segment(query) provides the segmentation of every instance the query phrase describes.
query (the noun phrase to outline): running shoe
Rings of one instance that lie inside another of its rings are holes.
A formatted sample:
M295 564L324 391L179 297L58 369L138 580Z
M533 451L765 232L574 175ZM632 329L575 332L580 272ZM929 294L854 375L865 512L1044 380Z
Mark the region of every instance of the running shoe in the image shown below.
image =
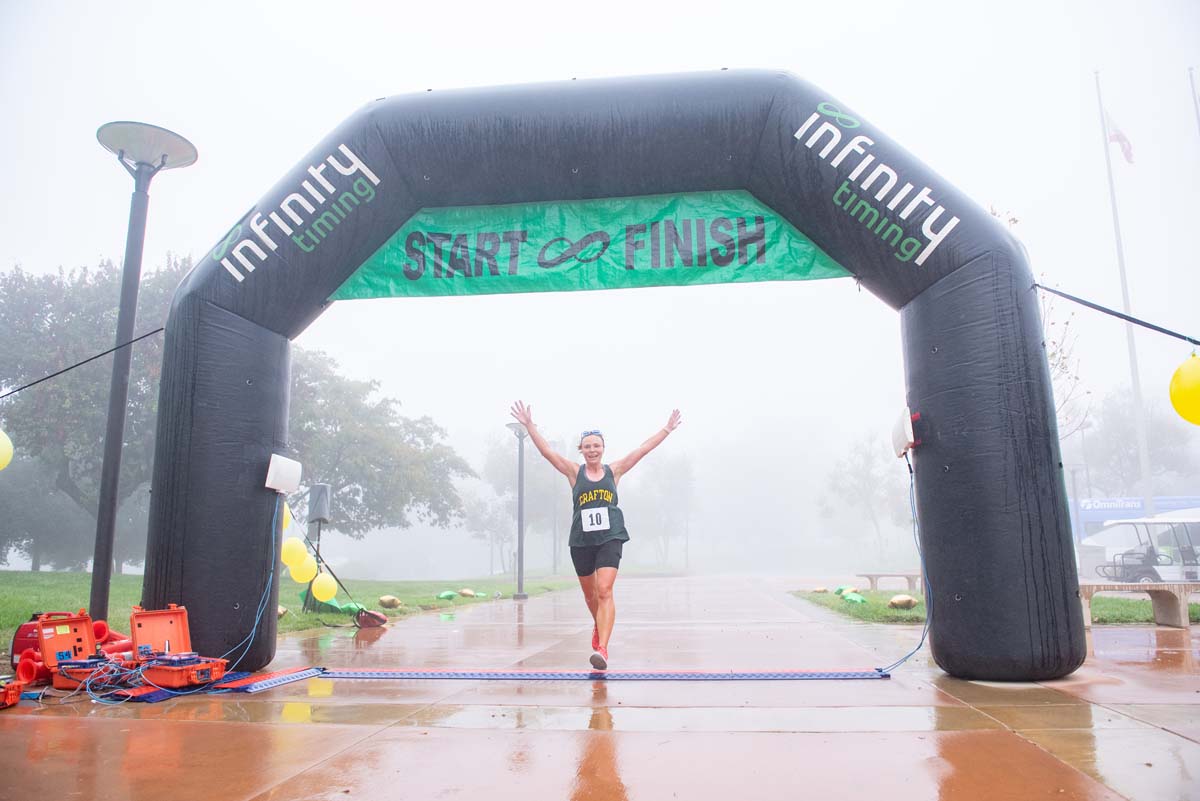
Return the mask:
M598 628L594 625L591 642L591 646L593 651L599 650L600 646L599 634L598 633Z
M608 657L607 648L601 646L596 648L590 658L590 663L594 669L602 671L607 669L608 663Z

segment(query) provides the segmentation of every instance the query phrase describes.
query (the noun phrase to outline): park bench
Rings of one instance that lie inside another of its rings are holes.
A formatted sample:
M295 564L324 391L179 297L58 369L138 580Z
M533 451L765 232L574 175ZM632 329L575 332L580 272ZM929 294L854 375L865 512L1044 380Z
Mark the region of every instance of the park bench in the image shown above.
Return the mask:
M902 578L906 580L909 592L915 592L918 590L921 574L917 572L871 572L869 573L857 573L856 577L868 579L870 586L870 590L875 591L880 578Z
M1091 599L1097 592L1123 592L1146 593L1151 597L1155 624L1188 629L1190 625L1188 609L1188 598L1193 593L1200 592L1200 582L1089 583L1080 584L1079 591L1082 603L1085 627L1092 626L1091 609Z

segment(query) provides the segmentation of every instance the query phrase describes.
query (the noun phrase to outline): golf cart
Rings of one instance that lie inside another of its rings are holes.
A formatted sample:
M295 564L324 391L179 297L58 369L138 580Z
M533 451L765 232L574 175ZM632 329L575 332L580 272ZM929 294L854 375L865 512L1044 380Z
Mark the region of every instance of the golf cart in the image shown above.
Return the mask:
M1176 512L1154 518L1137 518L1107 521L1103 530L1083 540L1082 545L1104 547L1106 560L1095 566L1096 575L1108 581L1138 583L1200 581L1200 564L1197 545L1200 541L1200 514Z

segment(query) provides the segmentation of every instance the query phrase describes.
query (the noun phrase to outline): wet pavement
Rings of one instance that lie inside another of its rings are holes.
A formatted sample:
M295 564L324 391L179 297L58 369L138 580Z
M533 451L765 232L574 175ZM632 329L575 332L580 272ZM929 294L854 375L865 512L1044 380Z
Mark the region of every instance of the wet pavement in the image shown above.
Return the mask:
M1092 628L1087 663L1071 677L1053 682L1014 684L960 681L941 673L923 650L885 681L692 682L305 680L253 695L193 696L155 704L26 703L0 713L0 801L32 798L238 801L242 799L596 799L805 799L868 798L976 801L1042 799L1200 800L1200 626L1188 631L1142 626ZM613 670L862 670L889 663L915 646L920 627L856 623L786 594L800 582L738 578L623 579L617 585L618 623L610 651ZM286 635L271 670L307 665L343 669L586 670L591 622L577 592L562 592L517 603L508 600L461 608L453 615L426 614L377 630L334 629Z

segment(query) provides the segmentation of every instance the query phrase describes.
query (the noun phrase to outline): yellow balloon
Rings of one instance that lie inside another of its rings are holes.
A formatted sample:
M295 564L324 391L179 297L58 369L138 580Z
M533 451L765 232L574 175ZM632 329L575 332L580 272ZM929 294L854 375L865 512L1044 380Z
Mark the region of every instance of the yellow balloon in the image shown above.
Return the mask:
M293 519L292 512L289 505L285 503L284 506L284 513L282 530L286 531L291 524Z
M281 551L281 561L290 567L294 567L304 560L308 552L302 540L296 537L289 537L283 540Z
M2 431L0 431L0 471L8 466L12 459L13 455L13 445L11 439Z
M312 580L317 573L317 563L314 556L308 554L300 564L291 565L290 572L292 579L298 583L305 584Z
M1200 358L1194 353L1175 371L1169 386L1170 399L1173 407L1182 418L1196 425L1200 425Z
M311 588L313 596L317 601L324 602L331 600L337 594L337 584L330 574L326 573L320 573L313 582Z

